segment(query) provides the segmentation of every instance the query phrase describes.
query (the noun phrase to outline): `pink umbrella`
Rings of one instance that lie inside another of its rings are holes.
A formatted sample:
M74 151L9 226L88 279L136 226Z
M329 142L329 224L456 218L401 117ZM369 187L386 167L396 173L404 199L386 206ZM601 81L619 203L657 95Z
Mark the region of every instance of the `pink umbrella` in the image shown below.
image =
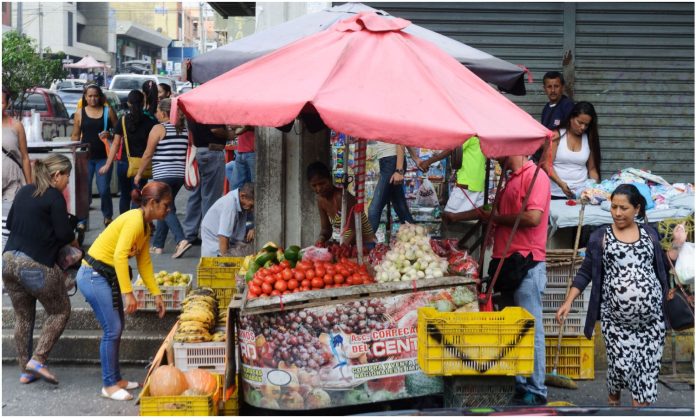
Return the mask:
M403 19L386 19L368 11L345 20L331 28L295 42L274 52L244 64L180 96L178 101L184 113L201 123L218 124L242 124L258 126L282 126L291 122L302 113L316 113L330 129L356 137L434 149L451 149L475 134L480 138L482 151L489 157L533 154L551 133L528 114L433 44L403 31L411 22Z

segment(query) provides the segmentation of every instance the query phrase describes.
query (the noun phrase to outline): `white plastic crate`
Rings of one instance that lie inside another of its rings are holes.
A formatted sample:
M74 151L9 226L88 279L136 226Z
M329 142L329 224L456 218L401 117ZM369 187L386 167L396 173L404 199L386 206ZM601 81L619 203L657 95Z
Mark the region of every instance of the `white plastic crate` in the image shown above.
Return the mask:
M217 373L225 373L226 342L176 343L173 344L174 354L174 362L176 367L183 371L198 368Z
M177 311L181 310L181 304L192 287L192 282L191 279L186 286L159 286L162 293L161 295L167 311ZM146 286L141 286L133 285L133 293L137 302L138 310L147 311L155 311L156 309L154 301L154 297Z
M565 300L566 294L566 287L552 288L547 287L544 291L542 302L543 312L555 312L558 310ZM587 312L589 304L591 285L587 285L589 286L575 299L571 305L571 312Z
M564 336L579 336L583 335L584 326L586 317L586 311L571 313L566 317L564 330L563 333ZM560 325L555 318L555 312L545 312L543 315L543 321L545 336L549 337L558 336L560 329Z
M576 261L575 265L572 269L570 263L554 266L547 266L546 273L547 282L546 286L547 288L566 287L568 282L568 277L570 276L574 278L582 263L582 259Z

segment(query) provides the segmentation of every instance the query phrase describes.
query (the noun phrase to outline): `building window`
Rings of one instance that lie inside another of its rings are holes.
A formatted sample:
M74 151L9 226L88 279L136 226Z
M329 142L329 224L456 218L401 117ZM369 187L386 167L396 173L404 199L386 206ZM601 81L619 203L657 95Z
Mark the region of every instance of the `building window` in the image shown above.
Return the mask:
M68 12L68 22L67 26L68 34L67 45L69 46L73 46L73 33L74 29L73 24L73 14L72 12Z

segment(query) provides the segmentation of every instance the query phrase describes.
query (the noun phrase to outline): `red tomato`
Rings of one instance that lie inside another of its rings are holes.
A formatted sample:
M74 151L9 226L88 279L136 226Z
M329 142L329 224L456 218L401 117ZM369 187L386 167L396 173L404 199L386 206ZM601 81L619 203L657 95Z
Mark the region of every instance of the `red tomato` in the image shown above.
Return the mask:
M293 291L292 289L292 293L297 293L301 291L302 290L298 287L299 288L295 288Z
M280 266L276 264L277 265L273 265L270 269L272 273L277 273L281 271L283 269Z
M293 290L297 289L299 286L299 284L297 280L293 278L287 281L287 288L292 291Z
M363 282L362 277L358 275L354 275L353 277L352 275L352 284L355 285L359 285L363 284Z
M268 295L271 294L271 293L273 289L270 283L266 282L264 282L262 286L262 290L264 294Z
M353 285L353 281L352 276L349 277L345 279L345 284L349 286Z
M335 267L332 265L330 265L326 267L326 273L331 275L335 274Z
M261 293L262 293L262 291L261 287L253 283L252 282L249 286L249 292L254 294L256 296Z
M283 292L287 290L287 282L284 280L280 280L276 282L274 286L274 289L280 291L278 292Z
M270 276L265 276L263 279L263 283L273 284L275 281L275 279L273 275L268 275Z
M281 293L284 295L289 294L293 292L290 292L292 291L286 290Z
M320 289L324 287L325 282L320 279L316 277L311 280L311 284L312 288L316 289Z
M275 278L275 281L278 281L283 279L282 273L280 271L276 273L272 276Z
M257 295L251 292L248 292L247 297L249 299L253 299L257 297Z
M303 279L301 282L301 287L308 288L312 287L311 286L311 280L307 279Z
M345 278L341 275L335 275L334 278L334 283L337 285L341 285L345 283Z
M305 274L306 278L311 280L313 278L317 275L316 274L314 269L307 269L305 272Z
M326 289L334 288L334 285L330 284L326 285L323 287Z
M266 268L264 267L262 267L257 270L256 274L265 276L268 272Z
M298 270L303 271L307 269L308 267L307 263L305 261L301 261L297 263L295 269Z
M293 272L289 269L285 269L281 272L282 278L286 281L287 281L293 278L294 276Z
M277 296L281 295L281 292L277 291L279 290L274 290L271 292L271 296Z
M302 292L311 290L312 289L308 286L303 286L299 288Z
M262 285L263 281L264 280L260 277L256 277L250 282L260 287Z
M303 271L299 270L294 272L294 277L297 281L302 282L306 277L305 273Z
M315 269L316 276L321 277L322 277L326 274L326 270L325 269L322 264L322 266L316 266Z
M290 264L288 260L283 260L278 264L284 268L289 268L290 266Z

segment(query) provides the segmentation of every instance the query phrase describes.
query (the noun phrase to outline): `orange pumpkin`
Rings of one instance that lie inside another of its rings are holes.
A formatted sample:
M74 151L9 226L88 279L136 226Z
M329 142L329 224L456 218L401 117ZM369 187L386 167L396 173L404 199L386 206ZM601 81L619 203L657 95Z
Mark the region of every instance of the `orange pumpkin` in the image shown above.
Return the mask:
M188 385L189 391L193 394L202 396L203 395L211 395L217 388L217 380L215 376L209 372L201 369L191 369L184 373Z
M188 385L186 377L184 373L176 367L169 365L163 365L155 369L150 377L150 396L176 396L181 394L188 389Z

